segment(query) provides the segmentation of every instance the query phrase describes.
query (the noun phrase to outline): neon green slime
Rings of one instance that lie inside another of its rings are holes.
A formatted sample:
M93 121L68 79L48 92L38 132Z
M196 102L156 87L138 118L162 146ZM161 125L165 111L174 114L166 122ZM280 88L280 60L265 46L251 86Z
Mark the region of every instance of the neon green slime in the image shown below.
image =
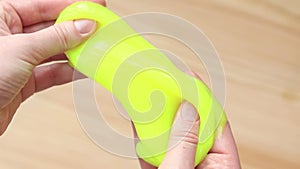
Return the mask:
M195 160L195 165L198 165L206 156L213 144L215 138L222 129L226 122L226 117L221 106L205 84L177 69L173 64L164 54L135 32L128 24L115 14L108 9L95 3L89 2L76 2L68 7L62 12L57 20L57 23L69 20L85 19L89 19L97 21L98 27L97 32L84 43L66 52L70 63L73 67L82 73L93 79L115 95L129 114L135 126L140 141L136 147L137 154L146 161L155 166L159 166L163 159L168 147L168 141L171 128L175 115L180 104L184 100L189 101L197 108L201 121L199 132L199 140Z

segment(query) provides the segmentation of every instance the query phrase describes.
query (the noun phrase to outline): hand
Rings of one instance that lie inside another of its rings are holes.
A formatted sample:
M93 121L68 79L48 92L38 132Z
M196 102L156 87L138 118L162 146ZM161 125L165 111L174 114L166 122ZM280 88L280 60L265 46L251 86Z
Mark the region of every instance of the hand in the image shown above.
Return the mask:
M82 20L78 21L70 21L55 25L53 25L61 10L77 0L0 0L0 52L1 50L0 61L0 136L5 131L17 109L23 101L32 95L36 92L46 89L52 86L66 83L71 81L73 72L72 68L66 63L56 63L41 65L44 63L60 60L67 60L63 52L75 46L86 40L94 31L96 27L95 21ZM93 0L105 6L104 0Z
M174 146L174 140L183 140L169 151L166 154L165 158L159 168L160 169L194 169L194 164L196 149L198 142L198 132L200 120L196 109L189 103L186 102L181 105L177 114L182 114L177 116L171 132L170 141ZM215 139L214 145L210 151L207 156L195 169L221 169L225 168L232 169L241 169L238 155L234 139L228 122L224 127L222 135ZM152 166L139 158L142 169L156 169L156 167Z
M169 145L176 145L175 147L169 150L166 154L165 158L159 168L160 169L194 169L194 163L196 150L198 142L198 137L199 125L201 120L198 115L197 111L189 102L184 102L178 110L172 129L169 142ZM216 138L215 142L212 148L205 158L195 169L221 169L225 168L232 169L241 169L237 150L233 136L228 121L223 130L222 134ZM140 164L142 169L156 169L156 167L152 166L141 159L140 160ZM195 74L192 74L198 78L200 77Z

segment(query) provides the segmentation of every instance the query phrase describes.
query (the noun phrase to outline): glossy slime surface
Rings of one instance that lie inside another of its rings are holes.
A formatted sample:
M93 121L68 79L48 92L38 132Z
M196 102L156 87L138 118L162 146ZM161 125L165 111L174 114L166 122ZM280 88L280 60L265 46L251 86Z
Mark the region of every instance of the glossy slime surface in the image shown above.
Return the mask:
M160 51L146 40L135 32L129 25L118 16L103 6L90 2L77 2L64 9L57 20L57 23L69 20L86 19L96 20L98 28L96 33L84 43L66 52L70 63L73 67L82 73L93 79L115 95L129 114L134 124L140 140L136 147L137 154L146 161L155 166L159 166L163 159L168 148L168 144L169 136L173 121L179 106L183 100L189 101L197 108L201 121L199 132L199 141L196 154L195 165L199 164L206 156L213 144L218 131L223 128L226 122L226 117L221 106L206 86L199 80L184 73L175 67L171 61Z

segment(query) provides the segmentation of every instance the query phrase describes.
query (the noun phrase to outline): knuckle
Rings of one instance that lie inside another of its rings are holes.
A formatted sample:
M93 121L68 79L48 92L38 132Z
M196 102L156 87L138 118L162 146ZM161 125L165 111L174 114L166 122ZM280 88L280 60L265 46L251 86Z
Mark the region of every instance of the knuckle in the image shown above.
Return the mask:
M185 146L185 144L190 145L197 145L199 141L198 135L195 131L189 130L191 131L187 130L182 130L182 131L175 133L171 136L170 143L169 143L171 146L176 145L179 143L182 144L182 142Z
M184 142L189 143L187 144L197 145L198 143L198 139L199 141L198 137L197 133L196 133L193 131L188 131L185 136L184 138Z
M71 47L71 45L69 41L70 38L68 32L71 29L69 28L68 28L67 24L56 24L58 25L54 25L55 37L55 38L59 44L63 49L64 50L66 50Z
M197 121L198 122L190 123L182 123L175 125L172 131L171 135L172 139L176 142L184 142L188 144L195 145L197 145L199 141L198 133L199 131L199 124L201 124Z

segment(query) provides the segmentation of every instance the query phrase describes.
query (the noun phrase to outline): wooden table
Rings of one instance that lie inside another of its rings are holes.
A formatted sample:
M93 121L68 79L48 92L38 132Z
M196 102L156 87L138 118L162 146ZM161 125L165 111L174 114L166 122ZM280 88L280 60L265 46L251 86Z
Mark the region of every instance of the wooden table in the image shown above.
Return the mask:
M288 168L300 168L300 122L300 86L300 1L296 0L243 0L239 1L231 0L227 1L215 0L171 0L125 0L109 0L108 7L122 16L142 12L162 12L172 14L184 18L199 27L210 39L217 49L224 67L226 82L226 109L238 146L243 168L255 169ZM72 98L72 84L53 88L37 94L25 102L20 108L6 133L0 139L0 168L5 169L48 169L119 168L139 168L137 160L116 156L101 149L91 142L81 128L77 120ZM131 136L130 123L121 117L113 108L113 103L111 95L97 85L95 89L97 101L104 112L112 112L104 114L105 118L115 130L125 135ZM194 54L183 45L164 37L156 36L147 36L153 43L161 48L166 49L183 58L190 67L200 74L207 83L209 79L207 73L201 64L189 59Z

